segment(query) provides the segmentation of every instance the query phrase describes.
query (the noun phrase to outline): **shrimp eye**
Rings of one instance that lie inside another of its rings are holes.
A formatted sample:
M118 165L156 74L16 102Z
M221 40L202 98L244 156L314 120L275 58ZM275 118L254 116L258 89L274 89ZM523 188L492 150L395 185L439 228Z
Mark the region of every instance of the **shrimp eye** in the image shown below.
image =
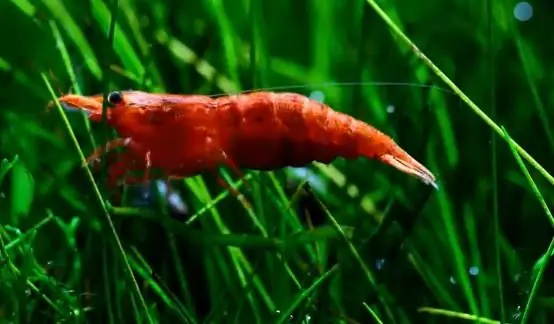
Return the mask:
M107 97L107 99L110 105L116 105L124 101L121 93L118 91L114 91L110 93L109 93Z

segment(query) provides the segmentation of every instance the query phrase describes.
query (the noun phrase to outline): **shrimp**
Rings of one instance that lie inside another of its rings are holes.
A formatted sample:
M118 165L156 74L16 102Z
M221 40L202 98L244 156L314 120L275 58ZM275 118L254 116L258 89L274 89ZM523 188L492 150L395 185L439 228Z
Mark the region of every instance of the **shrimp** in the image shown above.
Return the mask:
M295 93L255 92L215 98L202 95L187 95L152 93L137 91L113 91L107 97L108 104L107 121L118 133L120 137L97 149L88 160L89 163L99 159L102 154L115 148L126 148L122 158L108 168L109 182L113 185L123 178L127 171L146 170L144 178L122 180L126 184L151 180L150 168L160 169L169 180L189 177L216 170L220 167L227 166L242 177L241 168L264 171L288 167L300 167L315 161L327 164L339 157L347 159L365 158L378 160L438 189L435 176L425 167L395 143L389 136L369 125L348 115L336 111L324 104ZM58 98L64 109L85 111L91 121L101 121L103 95L85 96L69 94Z

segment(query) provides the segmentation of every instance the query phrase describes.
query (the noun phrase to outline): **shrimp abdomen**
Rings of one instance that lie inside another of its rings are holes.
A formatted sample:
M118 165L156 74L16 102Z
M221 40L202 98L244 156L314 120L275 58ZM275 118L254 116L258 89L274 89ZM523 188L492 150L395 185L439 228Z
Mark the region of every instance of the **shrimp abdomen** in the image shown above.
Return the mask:
M350 159L361 157L369 159L377 159L419 179L424 182L436 186L434 175L395 143L391 138L368 124L342 113L333 110L326 105L298 94L285 93L258 92L217 99L220 144L235 165L242 168L262 170L304 166L315 161L327 164L339 157Z
M353 118L339 113L320 103L295 93L282 93L261 92L257 93L218 98L218 110L221 142L226 152L238 166L249 169L268 170L290 166L295 167L303 166L314 161L328 163L340 156L348 158L358 157L356 140L355 128L350 128L350 124L356 122Z

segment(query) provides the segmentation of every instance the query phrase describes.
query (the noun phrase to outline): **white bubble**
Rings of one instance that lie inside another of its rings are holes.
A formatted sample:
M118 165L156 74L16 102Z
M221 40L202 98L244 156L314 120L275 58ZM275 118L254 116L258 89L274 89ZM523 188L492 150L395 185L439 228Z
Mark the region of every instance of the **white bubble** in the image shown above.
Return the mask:
M388 105L386 109L387 113L391 114L395 112L395 106L393 105Z
M533 9L531 5L527 2L518 2L514 8L514 16L517 20L522 21L527 21L531 19L533 15Z
M479 268L475 266L473 266L469 268L469 273L474 276L475 276L479 274Z
M309 176L309 172L308 168L304 167L291 167L290 169L297 177L305 179L306 178Z
M321 91L314 91L309 95L310 99L321 102L322 103L324 102L325 96L323 92Z
M376 260L376 268L379 270L381 270L384 265L385 261L385 259L380 259Z
M167 183L163 181L157 181L156 183L158 191L162 196L166 196L168 199L168 203L179 212L182 213L187 213L188 209L185 203L182 199L176 192L170 191L170 188L169 188Z
M321 191L325 191L326 185L322 178L316 173L308 168L304 167L295 167L297 168L290 167L289 171L293 177L308 181L312 187L316 190Z

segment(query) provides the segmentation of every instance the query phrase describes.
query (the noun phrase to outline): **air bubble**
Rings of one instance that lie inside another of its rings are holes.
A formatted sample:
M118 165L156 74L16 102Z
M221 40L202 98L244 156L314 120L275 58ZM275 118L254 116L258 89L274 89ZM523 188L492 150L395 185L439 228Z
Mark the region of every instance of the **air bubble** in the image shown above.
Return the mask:
M533 15L533 9L531 5L527 2L520 2L515 5L513 13L514 13L514 17L518 20L523 22L531 19Z
M321 91L313 91L309 96L310 99L323 103L325 98L325 96L323 92Z
M305 167L289 167L289 171L293 177L308 181L313 188L318 191L322 191L326 190L326 185L322 178L318 176L318 174L311 170Z
M378 270L381 270L383 268L385 261L385 259L379 259L376 261L376 265L375 265Z
M170 206L180 213L184 214L188 214L188 209L186 205L179 195L175 192L169 191L170 189L167 184L163 181L157 181L156 183L158 191L164 196L168 196L168 201Z

